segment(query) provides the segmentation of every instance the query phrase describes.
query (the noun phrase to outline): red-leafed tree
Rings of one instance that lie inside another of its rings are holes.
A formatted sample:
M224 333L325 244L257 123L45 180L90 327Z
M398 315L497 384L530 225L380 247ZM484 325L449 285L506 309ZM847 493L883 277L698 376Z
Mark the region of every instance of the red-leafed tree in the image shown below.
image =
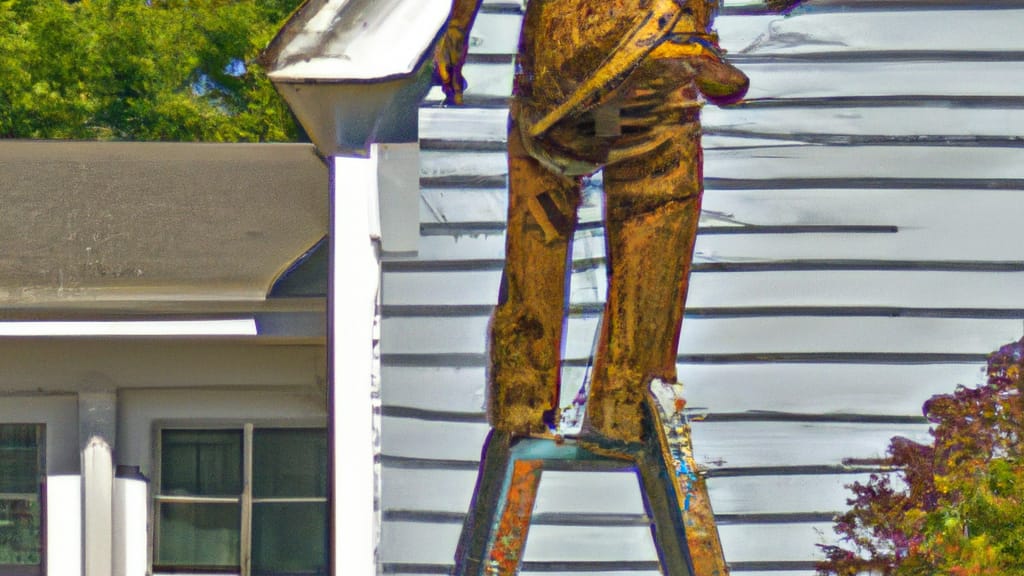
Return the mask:
M891 441L887 457L897 479L875 473L866 484L853 483L849 511L837 517L834 529L840 538L837 546L821 546L827 559L818 566L819 575L842 576L869 573L891 576L1007 576L1024 574L1024 448L1022 442L1024 415L1024 340L1003 347L989 357L986 384L975 389L960 386L951 394L933 396L924 406L924 414L932 424L933 444L923 445L898 436Z

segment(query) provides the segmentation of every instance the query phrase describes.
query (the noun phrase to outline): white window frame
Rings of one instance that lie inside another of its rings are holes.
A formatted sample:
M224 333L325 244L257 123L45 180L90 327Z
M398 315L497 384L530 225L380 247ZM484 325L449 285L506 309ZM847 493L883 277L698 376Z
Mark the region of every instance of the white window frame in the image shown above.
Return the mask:
M328 503L328 527L330 522L329 511L329 497L263 498L254 498L252 494L253 462L253 434L256 429L321 429L329 437L327 423L321 419L278 421L257 419L232 421L162 421L154 423L153 444L153 458L150 503L150 524L152 533L149 539L149 574L175 576L182 571L158 571L159 566L156 560L159 543L159 504L163 502L223 504L239 502L241 520L239 550L239 572L229 571L205 572L212 575L221 576L227 575L251 576L252 530L252 510L255 503ZM161 495L162 461L162 434L164 430L242 431L242 493L237 497L173 496ZM189 576L197 576L205 573L197 570L188 570ZM330 495L330 485L326 494ZM325 457L330 458L329 450Z

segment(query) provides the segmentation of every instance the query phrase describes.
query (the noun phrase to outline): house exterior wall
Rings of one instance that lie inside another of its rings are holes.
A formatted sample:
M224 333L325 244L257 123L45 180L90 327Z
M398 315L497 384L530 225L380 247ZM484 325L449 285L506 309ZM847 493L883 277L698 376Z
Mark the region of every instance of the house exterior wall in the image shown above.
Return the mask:
M928 439L920 405L933 394L982 383L985 355L1021 335L1024 315L1018 299L1024 278L1017 237L1024 161L1020 148L1019 35L1010 32L1024 14L1010 3L987 9L965 3L813 1L789 17L765 14L753 5L727 2L717 27L731 60L752 77L748 103L728 109L704 108L704 211L677 365L692 415L697 461L705 466L727 560L737 576L810 575L819 553L815 544L832 542L831 516L845 507L846 485L877 470L890 436ZM486 3L472 33L465 108L439 108L439 90L421 110L421 233L418 258L384 261L382 338L384 574L417 574L448 569L474 484L483 437L487 323L498 294L504 248L506 99L510 93L521 5ZM537 507L549 515L534 526L526 543L524 574L557 571L658 573L634 477L618 473L544 475ZM604 255L599 176L589 181L575 244L564 391L571 398L585 369L604 295ZM944 33L955 21L956 43Z
M0 423L45 424L45 558L46 573L55 576L107 574L140 576L151 573L153 516L152 480L155 468L156 441L153 434L162 426L212 426L250 422L267 425L325 427L327 422L326 395L326 355L323 343L287 345L225 339L120 339L96 340L65 338L6 339L0 343L5 372L0 377ZM96 452L94 439L102 437L112 451L105 451L107 465L102 465L104 451Z
M327 380L324 277L316 270L289 283L294 292L288 297L267 297L276 282L303 253L323 240L328 226L327 168L312 144L256 144L2 140L0 144L0 243L5 248L0 256L0 424L3 428L3 463L16 471L1 490L0 574L39 572L9 562L35 562L34 533L38 527L43 548L41 565L48 574L96 576L149 573L153 538L154 431L163 425L257 425L326 427ZM227 319L247 329L244 335L215 334L194 321ZM75 331L105 328L127 332L109 338ZM29 489L40 460L44 463L37 490ZM59 328L63 334L25 336L26 327L45 333ZM170 337L168 325L194 332ZM145 329L144 321L168 321ZM42 450L30 441L46 437Z

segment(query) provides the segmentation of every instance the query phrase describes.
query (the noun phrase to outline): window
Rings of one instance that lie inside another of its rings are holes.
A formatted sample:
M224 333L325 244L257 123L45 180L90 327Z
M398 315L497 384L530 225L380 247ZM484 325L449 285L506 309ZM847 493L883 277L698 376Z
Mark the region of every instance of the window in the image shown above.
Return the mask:
M42 492L44 474L43 453L43 426L32 424L0 424L0 574L40 574L42 570L43 505Z
M262 428L248 424L238 429L163 429L160 433L160 450L155 529L154 568L157 572L199 571L259 576L323 575L327 573L327 432L321 428Z

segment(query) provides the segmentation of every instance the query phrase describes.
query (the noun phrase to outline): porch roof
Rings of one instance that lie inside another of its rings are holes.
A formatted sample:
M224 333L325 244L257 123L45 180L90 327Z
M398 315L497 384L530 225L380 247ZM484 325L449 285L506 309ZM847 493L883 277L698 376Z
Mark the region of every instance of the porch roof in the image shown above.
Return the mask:
M32 141L0 140L0 295L0 313L7 317L56 315L64 311L80 316L82 310L99 311L88 316L128 310L183 310L200 315L209 315L211 302L234 302L234 308L260 308L275 280L327 233L327 169L310 144L240 144Z

